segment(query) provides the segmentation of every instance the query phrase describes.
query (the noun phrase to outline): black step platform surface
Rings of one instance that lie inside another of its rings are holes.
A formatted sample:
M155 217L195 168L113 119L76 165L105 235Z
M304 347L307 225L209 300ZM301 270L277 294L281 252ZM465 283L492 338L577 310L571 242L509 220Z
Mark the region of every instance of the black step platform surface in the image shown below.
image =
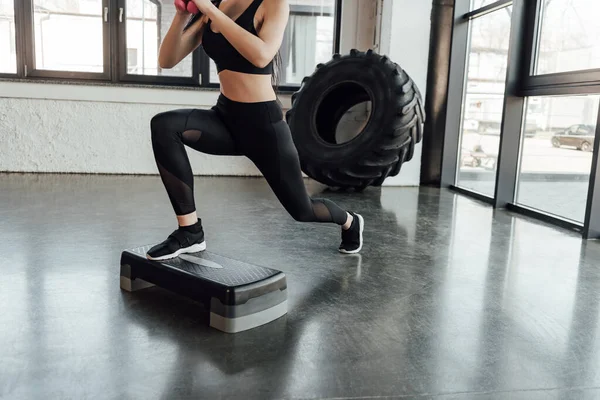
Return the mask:
M144 246L123 251L121 255L121 288L131 292L155 285L204 303L210 309L211 319L211 326L226 332L237 332L259 326L278 318L287 313L287 284L285 275L280 271L250 264L206 251L198 253L183 254L176 258L164 261L154 261L146 259L146 253L151 246Z

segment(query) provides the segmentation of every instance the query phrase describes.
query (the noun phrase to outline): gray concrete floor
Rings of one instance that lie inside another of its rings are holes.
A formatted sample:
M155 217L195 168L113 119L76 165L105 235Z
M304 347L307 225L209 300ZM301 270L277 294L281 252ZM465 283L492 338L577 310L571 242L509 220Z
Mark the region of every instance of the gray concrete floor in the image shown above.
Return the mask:
M206 326L206 312L201 306L156 287L132 295L119 289L119 255L123 249L160 241L176 226L158 177L39 175L0 175L0 399L308 399L403 398L412 399L590 399L600 397L600 271L600 243L583 241L573 234L498 210L452 193L428 188L372 188L361 194L321 193L319 185L309 184L311 192L362 213L366 217L365 246L361 256L338 255L339 231L335 226L296 223L288 217L262 179L198 178L195 187L210 251L284 271L288 275L290 310L287 316L268 325L236 335L223 334Z

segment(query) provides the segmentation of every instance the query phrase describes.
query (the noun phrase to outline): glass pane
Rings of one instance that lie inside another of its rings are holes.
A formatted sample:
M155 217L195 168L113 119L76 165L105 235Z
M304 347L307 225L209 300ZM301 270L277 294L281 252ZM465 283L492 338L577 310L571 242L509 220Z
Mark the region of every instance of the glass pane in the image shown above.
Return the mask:
M326 62L331 59L334 48L334 34L335 0L289 0L290 8L290 17L280 51L282 64L279 68L279 85L299 85L304 77L312 74L317 64ZM216 68L211 60L211 69L210 80L214 83L218 83Z
M471 11L477 10L481 8L496 2L499 0L471 0Z
M14 8L14 0L0 0L0 73L9 73L14 74L17 72L15 31Z
M526 133L522 148L521 169L519 177L517 203L579 222L584 220L592 158L597 116L600 96L562 96L560 97L537 97L528 99L526 120L528 126L538 126L537 132Z
M542 21L535 74L544 74L600 68L600 25L598 21L600 14L600 2L596 0L542 0Z
M210 82L213 83L219 83L219 80L216 65L212 59L210 59Z
M176 11L175 7L171 6L163 7L159 2L148 0L127 0L126 30L127 34L127 70L129 74L140 75L191 77L193 72L193 54L189 55L172 69L161 69L158 64L158 54L162 40L168 31Z
M501 122L503 109L508 50L511 21L510 14L512 7L507 7L471 21L470 46L466 89L463 107L461 145L457 185L490 196L494 195L496 172L496 164L499 147Z
M83 0L79 1L63 0L34 0L35 63L37 69L50 70L100 73L104 71L103 52L103 33L102 0Z

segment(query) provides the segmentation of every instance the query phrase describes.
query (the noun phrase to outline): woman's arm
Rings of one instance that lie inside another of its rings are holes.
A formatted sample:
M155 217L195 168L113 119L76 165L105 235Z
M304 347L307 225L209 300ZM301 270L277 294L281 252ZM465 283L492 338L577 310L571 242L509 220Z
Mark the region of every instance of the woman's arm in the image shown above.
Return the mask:
M211 25L216 27L234 48L245 58L257 67L263 68L273 60L281 45L289 16L289 6L287 0L264 0L264 16L263 21L258 37L247 31L221 11L208 0L193 0L200 10L212 21Z
M203 31L206 24L207 18L203 17L191 26L184 32L184 28L189 20L190 14L178 11L175 16L169 29L161 45L159 53L158 60L160 67L165 69L169 69L175 66L189 54L201 45Z

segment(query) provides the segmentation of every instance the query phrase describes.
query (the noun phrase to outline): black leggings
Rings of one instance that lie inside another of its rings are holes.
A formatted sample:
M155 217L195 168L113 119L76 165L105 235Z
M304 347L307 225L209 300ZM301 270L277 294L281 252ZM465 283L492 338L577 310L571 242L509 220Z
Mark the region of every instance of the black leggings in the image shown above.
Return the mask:
M304 184L297 151L294 145L288 125L283 119L282 111L277 102L241 103L230 100L221 95L216 105L209 110L189 109L174 110L156 115L151 121L152 143L156 164L176 215L185 215L195 211L193 184L193 174L184 145L204 153L215 155L243 155L248 157L259 169L279 200L291 216L297 221L310 222L331 222L342 225L347 221L347 213L334 203L326 199L310 199Z

